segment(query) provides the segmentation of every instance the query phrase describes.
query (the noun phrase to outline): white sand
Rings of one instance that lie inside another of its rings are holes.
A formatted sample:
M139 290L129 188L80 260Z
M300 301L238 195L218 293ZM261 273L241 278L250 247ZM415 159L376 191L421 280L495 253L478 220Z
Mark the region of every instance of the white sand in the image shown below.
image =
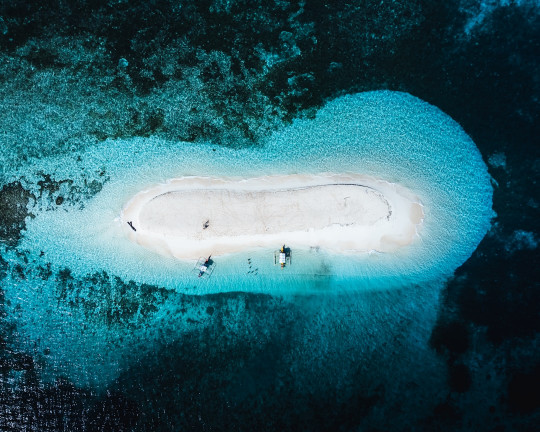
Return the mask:
M247 179L187 177L172 180L139 193L128 202L122 211L121 220L130 239L159 253L181 259L193 259L210 254L214 256L257 248L277 249L284 244L292 248L317 247L334 252L355 253L370 251L391 252L412 242L416 236L424 217L423 208L418 198L408 190L398 185L365 176L345 174L271 176ZM128 220L132 222L136 232L127 225Z

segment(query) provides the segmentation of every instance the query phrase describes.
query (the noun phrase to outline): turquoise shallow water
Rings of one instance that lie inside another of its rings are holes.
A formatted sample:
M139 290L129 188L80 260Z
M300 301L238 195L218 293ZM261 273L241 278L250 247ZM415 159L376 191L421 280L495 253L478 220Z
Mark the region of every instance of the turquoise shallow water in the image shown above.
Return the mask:
M64 375L78 385L103 390L145 359L151 360L154 352L187 337L194 329L221 328L225 335L243 334L251 339L253 326L259 326L256 345L298 314L305 329L294 339L305 344L294 349L307 358L291 361L300 378L324 369L324 358L335 363L349 347L357 353L350 358L351 369L359 361L375 365L377 356L384 356L383 367L391 361L385 346L401 339L392 351L413 369L421 356L433 357L426 342L435 320L439 293L444 281L470 256L490 226L492 191L489 174L478 150L460 126L438 109L405 93L375 92L342 97L325 105L314 119L298 119L250 149L236 149L144 138L105 141L87 150L32 160L22 168L6 169L7 178L21 179L31 191L47 172L54 180L70 179L76 184L88 184L96 178L103 178L103 188L79 204L51 209L38 198L26 223L27 228L17 248L26 258L24 278L6 277L6 298L17 323L18 337L11 344L34 355L40 364L40 376L47 382ZM165 258L128 241L118 220L122 207L134 194L152 185L180 176L216 176L251 177L275 174L318 173L361 173L401 184L421 198L426 218L416 241L392 254L370 253L356 256L336 255L317 249L293 250L293 264L283 270L274 265L272 250L257 250L216 258L216 268L210 279L198 279L192 263ZM264 295L263 309L250 309L251 297L243 297L238 291ZM14 264L22 260L14 249L4 257ZM351 370L344 368L343 386ZM306 388L314 384L299 382L298 387ZM445 379L434 372L433 380ZM213 316L208 308L221 311ZM46 268L51 277L42 277ZM395 374L387 374L390 383Z
M312 292L344 290L385 289L445 278L470 256L490 226L492 190L486 167L475 145L458 125L438 109L407 94L392 92L372 92L342 97L329 103L319 111L315 118L297 120L267 138L265 142L251 149L236 149L144 138L106 141L83 152L36 160L15 175L30 179L39 172L46 172L59 179L81 177L81 167L89 173L101 170L109 178L102 190L84 204L84 208L38 212L35 218L28 220L22 247L58 268L67 267L79 276L98 271L105 271L125 279L157 285L185 292L202 294L229 291L247 291L271 293ZM348 172L369 175L405 186L419 196L424 206L425 220L417 240L410 246L391 254L371 253L354 257L328 254L317 249L294 251L294 265L284 271L273 266L273 251L261 250L220 257L212 279L200 282L191 271L195 262L181 262L156 255L128 241L120 228L119 216L122 206L136 193L154 184L185 175L250 177L274 174L319 173Z

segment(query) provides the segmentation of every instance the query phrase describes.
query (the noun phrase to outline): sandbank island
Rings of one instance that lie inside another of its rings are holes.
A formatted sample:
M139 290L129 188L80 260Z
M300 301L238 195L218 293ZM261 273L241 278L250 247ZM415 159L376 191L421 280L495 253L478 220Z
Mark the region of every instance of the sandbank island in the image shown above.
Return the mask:
M193 259L211 254L215 256L258 248L276 249L283 244L296 248L316 247L336 253L363 253L371 251L390 252L409 244L415 239L424 217L423 208L419 198L405 188L393 183L355 174L321 174L269 176L245 179L230 178L184 177L154 186L135 195L123 208L121 218L126 233L132 241L163 255L184 259Z

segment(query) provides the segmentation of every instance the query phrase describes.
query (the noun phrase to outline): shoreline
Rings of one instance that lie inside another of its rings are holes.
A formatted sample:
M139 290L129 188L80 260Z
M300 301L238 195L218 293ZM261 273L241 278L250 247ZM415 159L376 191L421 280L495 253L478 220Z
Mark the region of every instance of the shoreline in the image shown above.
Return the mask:
M285 243L290 247L304 249L315 247L335 253L355 254L372 251L391 252L410 244L417 235L424 218L423 206L418 197L400 185L362 175L325 173L314 175L287 175L258 177L246 179L234 178L188 177L176 178L141 191L130 199L123 208L120 219L125 233L131 241L162 255L184 260L191 260L210 255L216 256L262 248L275 250ZM128 226L130 221L135 230Z

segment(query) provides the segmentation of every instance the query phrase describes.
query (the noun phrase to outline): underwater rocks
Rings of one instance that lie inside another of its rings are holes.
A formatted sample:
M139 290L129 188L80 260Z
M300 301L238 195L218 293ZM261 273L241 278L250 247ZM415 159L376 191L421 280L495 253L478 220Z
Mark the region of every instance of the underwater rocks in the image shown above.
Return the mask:
M0 9L5 35L0 35L0 47L4 48L6 69L0 72L10 86L14 75L26 77L12 86L13 96L32 93L50 121L60 126L41 137L58 135L54 146L80 145L89 134L99 139L155 134L188 141L210 139L231 146L241 138L246 145L269 131L276 123L276 118L290 120L304 110L311 110L337 94L369 89L391 88L410 92L440 107L470 130L479 114L486 113L483 121L495 131L482 144L499 143L508 130L530 132L534 124L538 88L534 75L538 32L537 17L524 5L499 7L472 32L465 32L468 18L455 3L441 5L426 1L406 2L365 1L358 3L332 5L325 2L166 1L148 2L140 0L128 2L50 2L55 6L45 9L39 1L3 2ZM51 131L49 124L36 124L33 133L42 125ZM525 111L516 104L527 101ZM132 120L131 109L139 119ZM73 99L84 102L73 106ZM503 35L512 32L511 40Z
M457 355L462 354L470 348L470 339L469 330L464 321L453 320L455 321L443 322L438 322L434 329L433 329L430 341L430 345L440 353L448 353L451 355Z
M99 170L87 177L86 173L81 173L81 179L55 179L52 175L45 173L38 173L36 183L31 185L25 178L3 185L0 191L0 242L10 247L15 246L26 228L26 217L33 217L32 211L36 205L41 210L52 210L66 203L72 206L77 205L81 208L84 207L84 201L98 194L109 179L104 170Z
M34 125L31 132L41 138L30 142L52 139L56 147L79 147L90 134L96 140L154 134L187 141L210 139L217 143L233 146L239 143L249 145L275 127L279 120L290 121L301 112L321 105L325 98L332 97L346 89L401 88L388 85L388 74L376 59L400 52L403 41L415 40L420 25L433 10L422 4L370 1L357 5L336 6L313 2L204 2L187 0L182 2L80 2L69 4L54 2L54 7L42 9L40 1L1 5L0 12L10 34L0 39L0 45L6 52L5 64L17 64L18 70L7 69L0 74L26 76L24 81L9 83L14 96L31 93L49 121ZM17 126L6 124L16 137L30 132ZM16 97L8 97L6 107L17 112ZM375 82L377 75L382 75L378 86ZM49 133L39 134L40 127ZM84 101L74 105L73 100Z
M9 246L14 246L18 241L22 232L25 228L25 221L26 217L30 216L30 212L28 208L29 203L35 200L35 196L28 190L24 188L20 182L14 182L3 186L0 190L0 241Z
M40 172L38 175L39 180L36 181L37 189L36 193L38 206L42 210L53 210L60 206L64 205L75 206L83 209L85 201L91 198L99 193L110 178L106 173L105 169L100 169L92 173L81 172L79 178L69 179L56 179L51 174Z
M505 422L527 425L528 419L539 407L538 397L539 373L534 354L540 323L538 312L539 299L537 253L528 249L515 250L504 247L508 238L495 226L468 261L456 271L456 276L450 280L444 293L438 321L432 332L430 344L446 361L448 370L448 384L451 391L452 410L461 417L468 418L475 412L487 412L490 424L502 426ZM492 390L482 394L482 402L477 401L474 409L465 409L464 401L477 397L475 393L481 385Z
M540 271L536 263L538 256L537 251L522 250L510 253L504 251L496 240L488 236L485 241L485 247L490 247L500 252L496 254L487 254L481 245L479 252L473 255L469 261L456 272L456 276L448 286L448 307L453 308L459 308L460 315L466 320L482 326L486 326L489 339L492 343L501 344L506 340L518 337L533 337L540 329L540 316L537 311L540 303L540 292L539 288Z
M472 381L471 373L466 365L461 363L457 363L449 366L449 380L450 390L461 393L468 391L471 387Z
M6 276L8 267L8 263L4 260L0 252L0 280L1 280ZM1 300L0 302L0 306L2 304Z
M205 4L196 1L147 3L140 1L114 4L78 2L76 6L64 4L45 9L33 1L23 5L0 5L0 13L10 30L9 37L0 38L6 57L4 64L17 64L16 70L6 66L0 76L26 76L18 82L9 81L10 94L3 105L17 117L27 117L31 107L17 107L20 92L35 96L33 105L41 107L34 117L46 112L47 122L35 121L31 128L5 124L14 137L31 134L36 136L22 152L33 154L31 147L42 141L53 141L56 148L80 147L89 135L98 140L134 136L146 136L157 133L176 139L191 140L210 139L233 146L235 140L252 141L276 122L272 117L285 111L272 109L272 98L258 90L268 81L256 74L264 68L267 56L275 56L282 63L315 43L310 34L312 26L298 18L292 19L288 16L302 9L298 4L260 2L260 13L255 13L242 2L232 2L230 6ZM253 37L260 39L260 49L253 49ZM73 100L85 101L74 105Z
M133 281L125 282L118 277L109 275L105 272L91 274L81 279L74 278L69 269L65 268L56 273L57 289L56 295L58 299L71 307L80 311L90 320L102 322L109 326L119 325L126 326L140 325L151 317L168 298L171 293L166 289L144 284L137 284Z
M508 384L508 405L513 412L522 413L533 413L540 409L540 393L539 389L540 385L540 363L538 363L530 370L521 370L513 374Z

